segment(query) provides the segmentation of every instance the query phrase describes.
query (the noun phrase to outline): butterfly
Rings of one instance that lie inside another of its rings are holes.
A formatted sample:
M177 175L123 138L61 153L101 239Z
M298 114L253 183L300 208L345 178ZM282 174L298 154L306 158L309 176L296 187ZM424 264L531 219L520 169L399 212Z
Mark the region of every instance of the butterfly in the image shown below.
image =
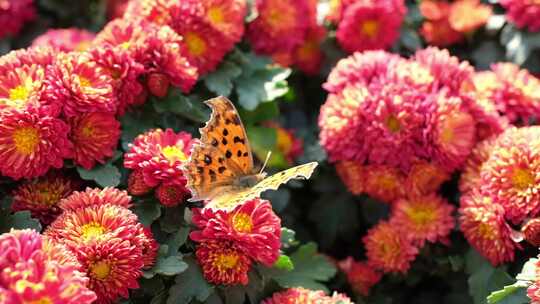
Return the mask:
M189 159L184 166L184 170L187 181L187 187L192 193L191 201L209 200L207 207L218 209L230 209L249 199L257 197L266 190L277 190L280 185L296 178L309 178L319 163L313 162L297 166L277 173L268 177L262 170L258 172L254 167L253 155L245 130L238 113L231 101L223 96L204 101L212 110L211 117L204 127L199 130L201 134L200 142L193 145Z

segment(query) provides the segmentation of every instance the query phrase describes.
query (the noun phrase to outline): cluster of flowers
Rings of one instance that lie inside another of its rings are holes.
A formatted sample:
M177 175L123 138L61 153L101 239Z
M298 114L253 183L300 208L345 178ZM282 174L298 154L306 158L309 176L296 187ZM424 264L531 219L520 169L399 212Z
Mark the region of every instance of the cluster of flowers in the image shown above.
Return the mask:
M519 0L500 0L499 2L506 10L506 19L513 23L517 27L521 29L526 29L532 32L536 32L540 30L540 5L537 1Z
M331 22L337 25L336 37L338 42L343 49L350 53L357 51L383 49L389 48L399 37L402 23L407 12L407 9L403 0L390 0L386 1L368 0L338 0L336 1L331 1L330 11L326 18Z
M303 288L290 288L284 291L274 293L271 297L266 299L261 302L261 304L282 304L301 303L334 304L354 304L347 296L334 292L331 296L327 296L323 291L316 291L310 290Z
M0 277L0 303L92 303L113 303L120 297L128 297L130 288L138 288L138 280L142 275L142 269L151 267L154 263L157 253L158 245L149 229L143 227L138 221L137 216L128 209L131 199L126 192L111 188L99 189L88 189L83 192L74 192L58 204L62 212L46 229L43 236L34 231L14 231L0 236L0 264L2 271ZM8 297L5 302L1 297Z
M450 3L446 1L424 0L420 3L419 9L425 20L419 32L429 44L439 46L446 46L463 41L467 35L470 35L485 25L492 14L492 7L486 4L482 4L480 0L458 0Z

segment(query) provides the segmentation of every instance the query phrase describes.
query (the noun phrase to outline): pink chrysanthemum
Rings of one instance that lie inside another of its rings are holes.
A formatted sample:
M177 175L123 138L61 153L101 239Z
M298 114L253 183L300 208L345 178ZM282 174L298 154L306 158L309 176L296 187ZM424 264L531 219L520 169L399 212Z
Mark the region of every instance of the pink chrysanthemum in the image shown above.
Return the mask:
M60 208L64 211L71 211L75 212L79 209L83 209L88 207L106 205L114 205L126 208L131 207L131 197L125 191L114 188L107 188L101 189L96 189L88 188L84 191L75 191L68 197L59 203Z
M492 14L492 8L490 5L484 4L479 0L458 0L453 2L450 8L448 20L453 30L466 34L471 33L484 26L488 21Z
M71 129L70 138L74 145L74 159L76 164L88 170L92 169L97 163L105 164L107 158L113 156L120 136L120 124L113 114L105 113L85 113L70 118L69 122Z
M184 202L189 196L189 192L185 192L185 186L172 183L173 184L162 184L157 187L155 194L156 197L161 204L167 207L172 207L180 204Z
M469 243L494 265L497 265L506 262L510 262L514 260L514 250L519 247L512 239L512 229L504 219L505 211L501 205L494 203L490 197L482 194L477 191L471 191L461 197L460 202L459 216L460 228Z
M528 31L535 32L540 31L540 3L534 1L526 0L501 0L500 3L506 10L506 18L514 24L519 28L524 29L525 27Z
M279 217L273 212L270 202L258 199L252 199L238 206L231 211L221 210L214 210L210 208L204 208L194 212L193 221L201 230L192 232L190 236L194 241L201 242L205 242L215 240L228 240L233 242L237 248L255 260L269 266L273 265L279 256L281 228L281 222Z
M306 37L303 43L296 48L294 56L294 63L300 70L309 75L315 75L319 72L324 56L321 45L326 36L326 31L324 27L319 25L314 25L316 26L311 26L307 33Z
M258 0L254 3L259 14L257 18L248 25L247 33L247 37L255 52L262 54L271 54L279 51L290 52L300 45L305 38L310 21L309 18L309 5L308 0L301 0L292 2L277 0Z
M530 265L535 269L532 271L526 274L531 276L526 278L531 280L530 284L527 289L527 295L531 300L531 304L536 304L540 303L540 259L536 258L532 259L529 259L524 267L525 269L527 266L527 264L531 263L534 265Z
M209 241L198 245L195 253L198 261L201 266L205 279L209 282L218 285L248 285L248 272L251 266L251 260L230 241Z
M33 64L37 65L43 68L45 68L53 63L56 57L57 52L53 49L49 47L31 47L24 49L19 49L11 51L5 55L0 56L0 68L3 72L4 75L8 71L12 71L18 68L26 66L30 66Z
M350 53L367 50L389 48L399 36L401 24L407 11L405 6L403 0L383 1L378 1L362 0L354 3L346 8L344 15L338 26L336 37L339 43L343 49Z
M132 1L126 0L107 0L106 2L107 6L106 10L108 19L111 20L118 18L121 18L124 14L127 7L127 5Z
M369 296L370 290L373 286L379 282L383 275L371 267L365 262L359 262L355 261L352 257L348 257L338 263L339 268L344 272L351 287L354 292L361 295L365 297Z
M209 0L200 2L203 9L202 13L204 20L218 30L226 35L231 42L236 43L240 41L244 33L244 19L247 13L247 2L244 0Z
M64 122L56 118L45 116L28 111L23 112L19 111L8 111L10 112L0 113L0 158L4 160L0 164L0 171L1 175L8 176L15 179L37 177L43 175L51 168L59 168L63 166L63 159L71 156L72 152L72 145L67 139L69 128Z
M455 225L453 215L454 207L446 202L443 198L435 194L412 197L406 199L397 200L393 207L392 215L389 222L404 230L406 234L418 244L423 245L426 240L430 242L447 242L447 238L451 231Z
M441 185L441 184L450 179L450 174L440 166L426 161L420 161L413 164L410 169L406 177L405 184L405 188L409 194L416 195L425 195L430 193L437 192Z
M437 46L448 46L460 42L464 39L464 34L461 32L453 28L449 18L451 10L451 4L445 1L424 0L420 3L419 10L426 20L421 26L420 33L429 44Z
M90 304L96 299L96 295L86 287L88 279L82 276L73 265L53 258L49 252L54 247L46 246L38 232L31 230L12 230L11 232L0 235L0 302L5 303L64 303L68 304L83 303ZM8 299L2 298L7 295Z
M86 51L95 37L95 34L84 29L72 28L66 29L49 29L43 34L34 39L32 43L32 47L41 46L47 46L63 52L78 51Z
M496 137L491 137L480 142L475 146L468 158L465 164L460 178L459 187L460 191L463 193L470 191L473 189L478 189L481 185L481 180L480 173L482 169L483 164L488 160L494 147L496 143Z
M406 273L410 266L410 264L415 258L419 251L400 227L386 221L380 221L375 227L371 228L363 239L369 264L370 265L384 272L397 272Z
M143 195L149 193L152 189L152 187L148 186L144 181L144 175L142 171L143 170L136 170L132 172L131 172L128 178L128 192L132 195L138 196Z
M63 113L68 117L72 117L82 113L95 112L102 112L115 113L117 109L117 103L114 93L114 87L113 78L104 68L100 66L87 55L82 53L70 53L68 54L59 54L55 63L48 71L46 78L45 98L50 99L56 102L63 104Z
M391 203L405 195L405 177L398 168L382 165L366 165L363 170L363 174L364 192L373 198L386 203Z
M274 293L271 297L266 299L261 302L261 304L316 304L350 304L354 303L346 296L336 292L331 296L327 296L324 291L318 290L311 290L300 287L290 288L283 291Z
M34 0L4 0L0 5L0 38L5 38L6 36L10 36L17 35L20 31L25 23L31 21L36 18L36 13L34 4Z
M350 161L341 161L334 164L338 175L349 191L353 194L358 195L364 193L364 167L361 163Z
M11 207L13 211L17 211L30 210L32 217L39 219L43 225L49 225L61 212L60 208L57 206L60 201L70 195L71 193L79 188L79 182L73 179L57 174L53 173L42 178L25 182L17 187L13 192L13 202Z
M124 155L124 167L135 170L142 170L145 183L152 188L158 185L162 182L173 183L180 185L185 186L186 180L183 174L182 166L189 156L191 147L194 141L189 133L183 132L176 133L171 129L164 130L158 129L144 133L138 136L130 146L130 150Z
M522 227L521 226L521 231L523 235L523 239L527 241L530 244L536 247L540 247L540 218L534 218L526 221Z

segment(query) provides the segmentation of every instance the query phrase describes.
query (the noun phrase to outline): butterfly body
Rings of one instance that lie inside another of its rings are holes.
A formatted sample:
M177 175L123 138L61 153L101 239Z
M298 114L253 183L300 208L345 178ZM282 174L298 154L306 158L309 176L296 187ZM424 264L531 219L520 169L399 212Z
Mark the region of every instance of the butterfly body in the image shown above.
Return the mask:
M258 172L254 167L252 152L245 129L233 104L226 98L221 96L204 102L212 108L212 114L210 119L204 127L200 129L201 134L200 143L193 146L190 157L184 168L185 174L188 181L187 186L191 191L192 197L189 201L209 200L208 206L221 209L232 208L242 202L258 196L266 190L275 190L282 184L287 182L291 179L300 177L309 178L317 165L316 161L282 171L269 177L263 172Z

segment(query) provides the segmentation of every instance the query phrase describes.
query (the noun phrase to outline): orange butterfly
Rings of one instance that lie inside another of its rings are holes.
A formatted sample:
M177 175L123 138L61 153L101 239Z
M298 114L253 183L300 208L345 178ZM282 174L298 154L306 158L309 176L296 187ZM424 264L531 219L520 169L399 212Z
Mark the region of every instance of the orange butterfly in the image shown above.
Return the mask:
M200 143L195 145L192 149L190 157L184 168L187 179L187 186L193 195L190 201L210 200L209 207L223 209L229 209L246 200L257 197L266 190L277 190L280 185L294 178L309 178L318 164L317 162L308 163L285 170L269 177L263 172L257 172L254 167L253 157L245 129L235 108L231 101L221 96L204 102L212 108L211 118L200 131L201 135Z

